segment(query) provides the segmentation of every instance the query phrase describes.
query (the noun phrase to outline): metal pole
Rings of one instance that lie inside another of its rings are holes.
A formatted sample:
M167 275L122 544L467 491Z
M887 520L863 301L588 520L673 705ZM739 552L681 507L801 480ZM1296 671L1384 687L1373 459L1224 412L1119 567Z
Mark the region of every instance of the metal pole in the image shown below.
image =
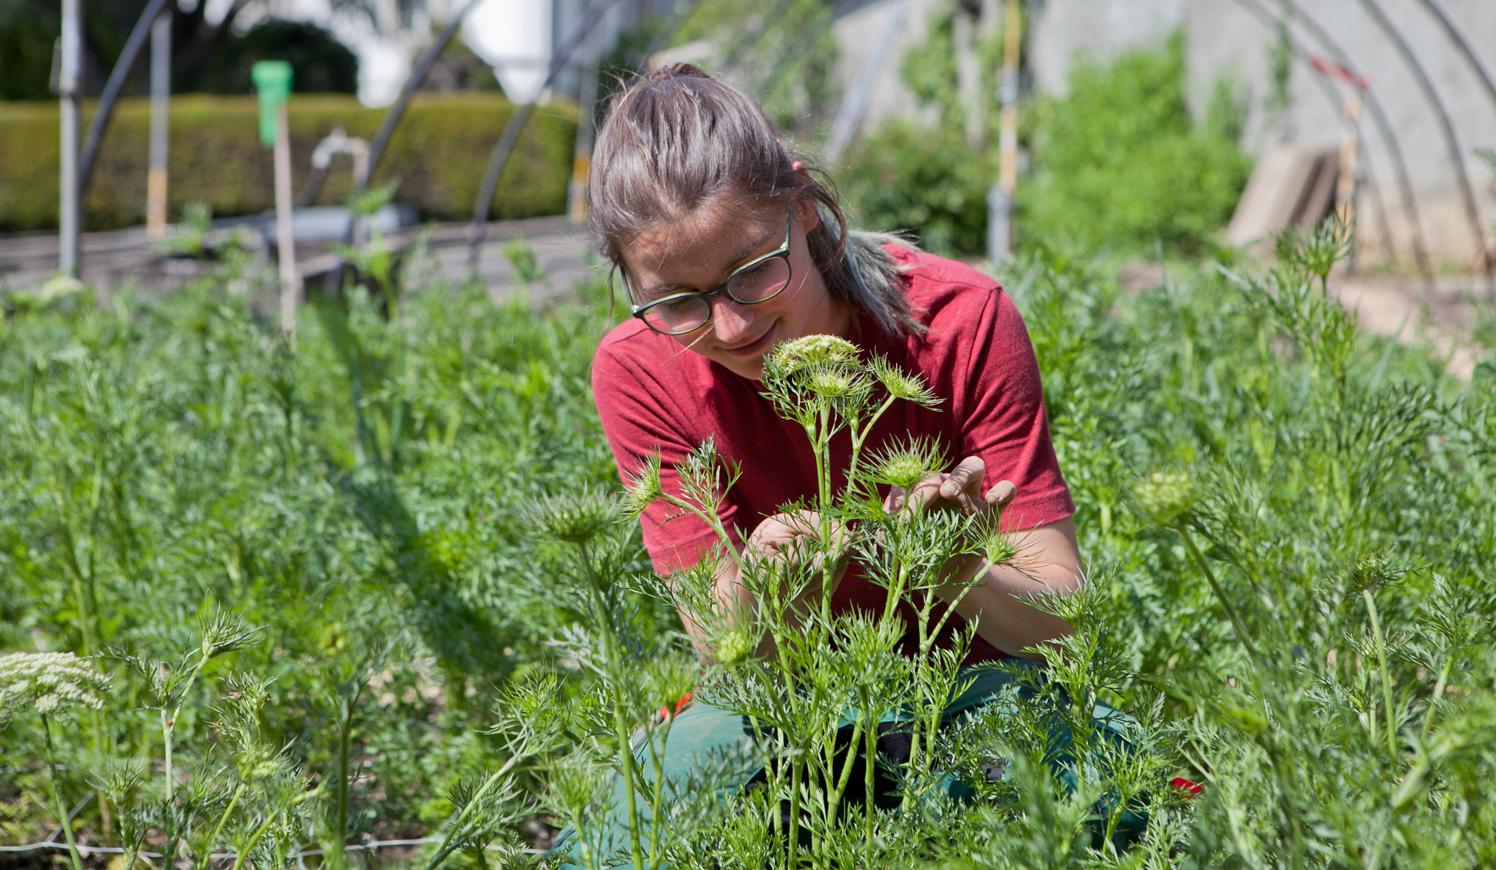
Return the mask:
M274 145L274 181L277 218L277 254L281 279L280 311L282 331L294 334L296 327L296 304L300 297L301 283L294 248L291 176L292 167L290 145L289 100L281 102L278 108L277 133Z
M168 206L168 138L172 12L169 8L152 23L151 34L149 166L147 182L147 206L146 213L148 238L161 239L165 235Z
M134 25L101 93L98 107L92 117L81 153L79 179L80 196L85 195L89 185L98 150L124 82L152 30L152 25L163 8L167 0L152 0Z
M1492 104L1492 108L1496 111L1496 79L1484 65L1454 23L1434 0L1421 0L1422 3L1438 21L1448 37L1472 68L1481 82Z
M904 25L910 5L909 0L901 0L887 15L883 29L879 33L876 43L862 63L853 87L846 95L834 119L825 152L826 162L834 165L851 142L862 122L879 72L890 55L894 41Z
M602 48L596 39L588 39L589 63L584 66L578 97L579 118L574 145L572 173L568 189L568 214L572 223L579 224L585 222L587 211L587 182L590 169L590 156L594 140L599 68Z
M1343 110L1346 126L1339 156L1339 172L1336 191L1336 211L1348 226L1355 226L1358 185L1359 142L1358 129L1361 102L1359 93L1353 88L1346 96ZM1359 245L1353 241L1347 263L1347 270L1352 273L1356 271Z
M81 26L82 0L62 0L61 65L58 86L60 101L59 271L76 276L79 270L79 242L80 224L79 213L78 159L80 116L78 89L81 63Z
M1410 181L1405 160L1393 127L1374 91L1369 89L1363 93L1364 106L1387 148L1397 180L1408 222L1416 266L1427 285L1432 285L1433 277L1416 197ZM1346 68L1356 67L1346 53L1329 33L1292 0L1284 0L1284 5L1300 24L1323 48L1335 62ZM1270 22L1276 20L1272 12L1258 0L1235 0L1261 18Z
M366 190L398 125L415 94L446 47L456 34L465 18L482 0L467 0L418 59L395 102L385 115L370 145L367 163L362 177L355 179L355 193ZM336 267L329 272L325 285L328 292L337 292L341 286L346 262L340 257ZM341 241L344 246L352 244L355 231L355 216L350 213Z

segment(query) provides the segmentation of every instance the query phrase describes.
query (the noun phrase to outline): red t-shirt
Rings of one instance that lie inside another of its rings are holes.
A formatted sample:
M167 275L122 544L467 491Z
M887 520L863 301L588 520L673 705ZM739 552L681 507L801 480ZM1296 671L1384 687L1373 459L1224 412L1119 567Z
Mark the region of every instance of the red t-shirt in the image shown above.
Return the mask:
M943 403L934 411L897 401L878 422L865 450L871 453L892 436L911 435L938 438L952 463L974 454L986 463L985 488L1004 478L1015 484L1016 494L1000 518L1006 532L1057 522L1075 513L1050 440L1037 362L1025 326L1010 298L994 280L962 264L924 253L887 249L900 265L912 313L928 329L923 336L892 337L870 322L859 320L851 339L868 351L882 354L907 371L920 374ZM703 440L712 436L722 457L741 463L744 473L725 498L720 518L739 546L763 518L794 499L813 500L816 492L815 463L806 435L798 424L778 417L758 382L738 376L632 319L612 329L602 341L593 362L594 399L622 479L637 471L641 458L657 450L662 459L662 484L667 492L680 493L675 467ZM641 516L643 539L657 570L664 574L697 561L717 541L712 530L695 516L675 517L666 505L658 503ZM851 569L833 594L833 608L839 612L855 608L881 613L886 592ZM839 450L833 441L833 487L843 488L850 448L844 432ZM974 662L1007 657L978 636L966 661ZM900 608L910 626L904 647L913 649L915 612L906 604Z

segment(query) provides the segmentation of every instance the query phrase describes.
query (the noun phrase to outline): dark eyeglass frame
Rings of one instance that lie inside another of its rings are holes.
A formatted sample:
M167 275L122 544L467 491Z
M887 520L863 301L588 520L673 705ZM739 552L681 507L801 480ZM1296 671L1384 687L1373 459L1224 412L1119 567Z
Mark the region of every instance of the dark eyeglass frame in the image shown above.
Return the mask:
M655 332L668 335L680 335L695 331L711 322L711 299L724 293L739 305L753 305L768 301L780 295L793 282L794 272L790 257L791 251L793 206L786 206L785 240L778 249L755 258L734 270L724 281L712 288L698 293L690 291L671 294L643 305L634 304L634 292L625 271L623 277L625 286L630 298L632 316L643 321L648 328ZM788 273L782 286L772 294L756 300L741 300L727 290L735 279L773 259L783 259ZM684 298L698 298L706 304L708 315L702 322L686 329L671 331L661 330L644 318L647 312L657 306Z

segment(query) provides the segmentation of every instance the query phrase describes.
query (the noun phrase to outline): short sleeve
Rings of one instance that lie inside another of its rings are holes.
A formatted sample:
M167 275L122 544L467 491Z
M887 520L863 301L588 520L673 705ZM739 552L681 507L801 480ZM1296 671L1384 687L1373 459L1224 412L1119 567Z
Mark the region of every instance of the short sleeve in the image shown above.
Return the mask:
M969 352L960 400L957 437L963 454L981 457L986 465L986 486L1007 479L1015 485L1015 496L1003 513L1000 526L1006 531L1017 531L1057 522L1076 512L1050 438L1038 365L1024 322L1010 297L1000 288L995 288L984 302Z
M595 405L621 481L627 485L650 455L658 451L661 458L661 480L663 492L681 495L678 468L699 442L682 423L692 419L690 410L678 406L673 397L681 395L677 386L662 383L657 376L618 357L604 344L593 360L592 381ZM699 518L657 500L640 518L643 541L656 570L664 575L694 564L719 541L713 529ZM726 529L735 536L736 507L729 502L723 504L718 514Z

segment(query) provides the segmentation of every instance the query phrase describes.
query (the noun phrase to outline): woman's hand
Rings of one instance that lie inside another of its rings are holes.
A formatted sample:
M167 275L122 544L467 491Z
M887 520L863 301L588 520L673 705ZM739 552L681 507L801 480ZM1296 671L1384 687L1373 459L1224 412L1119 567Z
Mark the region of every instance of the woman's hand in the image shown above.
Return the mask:
M832 522L828 542L821 544L823 533L820 514L809 509L775 514L763 520L752 532L745 547L745 556L798 564L807 558L832 560L831 586L833 590L840 581L847 567L849 555L849 533L845 526L836 522ZM801 592L794 603L798 604L818 598L821 593L821 583L813 582L808 588Z
M807 510L778 513L764 519L750 535L745 550L745 555L751 554L761 558L785 561L798 561L806 557L822 538L821 516L818 512ZM823 552L829 555L840 564L844 563L847 555L848 531L842 524L833 522L830 532L830 540L825 543Z
M892 512L910 510L917 504L927 509L954 509L967 514L986 513L1002 508L1012 501L1016 487L1009 481L1001 480L981 495L985 472L985 463L979 457L969 456L962 460L951 472L933 472L906 493L898 487L894 487L885 501L885 508Z

